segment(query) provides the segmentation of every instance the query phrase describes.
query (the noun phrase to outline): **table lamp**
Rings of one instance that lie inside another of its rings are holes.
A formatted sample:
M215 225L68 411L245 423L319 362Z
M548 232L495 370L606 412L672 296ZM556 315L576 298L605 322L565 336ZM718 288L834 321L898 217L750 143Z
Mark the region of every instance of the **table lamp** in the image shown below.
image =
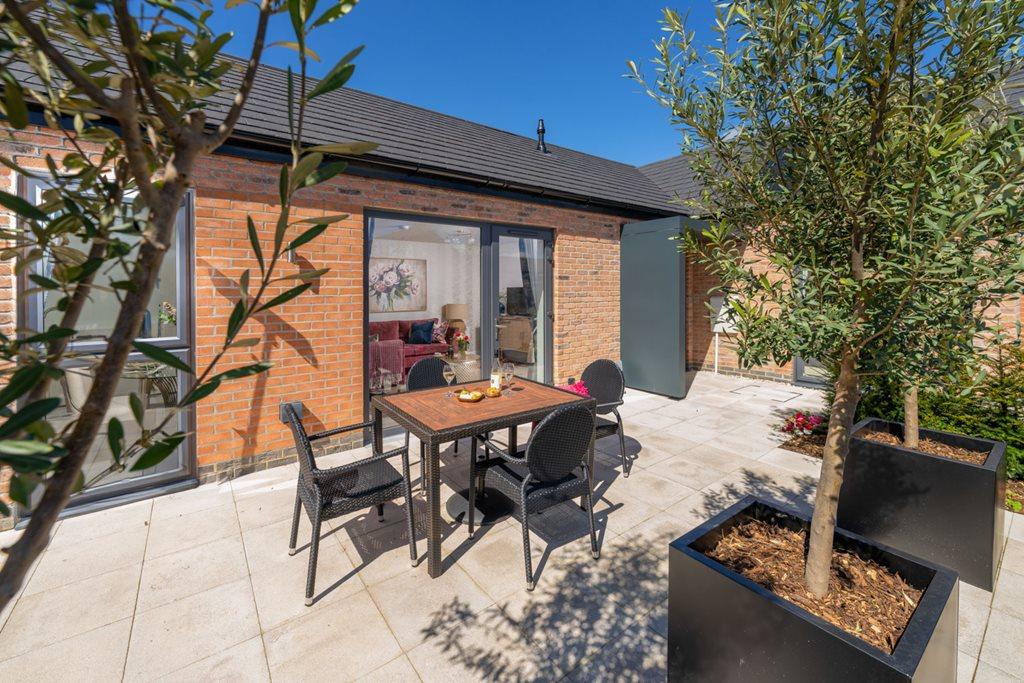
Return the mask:
M469 307L467 304L453 303L448 303L443 306L442 311L442 317L449 322L449 329L457 332L459 331L466 332L466 326L465 320L469 317Z

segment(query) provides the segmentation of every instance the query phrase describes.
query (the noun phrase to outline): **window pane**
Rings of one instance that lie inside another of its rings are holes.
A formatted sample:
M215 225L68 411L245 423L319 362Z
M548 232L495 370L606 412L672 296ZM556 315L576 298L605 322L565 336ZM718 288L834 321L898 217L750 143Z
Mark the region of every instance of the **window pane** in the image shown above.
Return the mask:
M183 209L178 215L178 220L170 247L162 262L154 291L146 311L139 338L167 338L180 336L177 321L179 305L178 295L179 251L178 238L187 216ZM116 262L106 264L95 276L95 287L79 320L76 341L103 341L111 334L120 307L117 297L109 288L112 282L127 280L129 275L124 266ZM48 291L38 299L41 322L40 329L45 329L52 325L59 325L63 313L55 309L55 304L62 297L59 292ZM76 238L69 238L67 246L84 253L88 251L90 245ZM50 277L54 264L48 258L39 267L45 276ZM35 185L32 199L37 202L41 201L42 185ZM122 235L121 239L135 246L141 237ZM131 251L130 259L134 257L137 251Z
M447 352L455 328L470 336L468 354L458 368L460 382L482 376L479 358L480 328L480 228L416 220L373 219L372 244L367 286L369 304L370 364L368 375L372 394L402 390L409 367L419 359ZM412 324L434 319L446 332L428 340L413 334Z
M162 365L146 360L134 360L127 363L103 425L86 459L83 469L85 482L93 487L153 473L175 470L182 466L181 448L157 466L141 473L126 471L103 474L113 462L107 442L107 420L116 416L124 427L125 443L130 443L140 436L140 430L131 411L129 397L134 391L140 398L145 408L145 425L152 428L166 417L178 400L179 380L176 372ZM95 364L65 368L65 377L51 385L50 396L61 399L61 405L51 415L52 424L59 431L75 418L91 387ZM168 431L177 431L182 426L172 422Z
M499 238L497 352L501 360L514 363L516 375L543 382L547 374L544 343L547 323L546 259L543 240L536 238L522 238L503 235Z

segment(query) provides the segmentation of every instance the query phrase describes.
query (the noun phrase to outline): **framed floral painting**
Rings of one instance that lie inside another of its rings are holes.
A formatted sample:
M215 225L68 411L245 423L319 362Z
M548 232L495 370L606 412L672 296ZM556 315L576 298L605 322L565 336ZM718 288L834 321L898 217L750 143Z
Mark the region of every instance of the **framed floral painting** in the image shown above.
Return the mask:
M427 297L426 284L427 262L423 259L371 258L369 265L369 280L368 285L370 313L403 312L425 311L427 307Z

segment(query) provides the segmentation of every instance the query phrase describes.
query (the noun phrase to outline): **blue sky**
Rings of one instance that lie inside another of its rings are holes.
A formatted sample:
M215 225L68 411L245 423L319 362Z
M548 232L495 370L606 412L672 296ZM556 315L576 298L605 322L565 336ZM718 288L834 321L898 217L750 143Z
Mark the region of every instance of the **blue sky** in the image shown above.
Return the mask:
M323 61L310 70L320 76L343 54L360 43L367 47L358 60L352 87L532 137L538 116L545 118L548 142L633 164L652 162L678 153L679 134L670 127L666 111L641 92L636 84L623 77L627 58L648 61L653 55L652 41L660 35L659 19L667 0L561 0L508 2L496 0L363 0L350 15L318 31L311 44ZM237 54L246 51L253 25L250 8L217 11L213 24L217 30L234 30L236 34L226 51ZM713 5L709 0L669 3L680 12L689 11L692 27L705 31L712 25ZM264 61L282 67L293 61L295 53L280 47L267 51ZM272 39L290 39L290 30L282 16L272 25ZM329 0L320 0L318 12L329 6Z

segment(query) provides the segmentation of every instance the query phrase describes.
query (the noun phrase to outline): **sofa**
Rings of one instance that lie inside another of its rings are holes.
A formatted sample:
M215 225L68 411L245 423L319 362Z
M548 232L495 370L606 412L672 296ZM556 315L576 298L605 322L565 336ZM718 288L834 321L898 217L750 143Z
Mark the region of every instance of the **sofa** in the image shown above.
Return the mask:
M453 331L449 329L445 334L446 343L412 344L408 341L411 328L413 324L431 321L436 325L438 318L416 320L398 320L374 322L369 322L369 334L376 337L377 341L371 343L371 364L375 357L385 356L390 354L373 354L374 344L385 343L390 347L394 347L396 341L401 343L401 350L402 364L401 370L403 381L413 364L425 357L429 357L437 353L446 353L450 347ZM375 368L370 367L371 374ZM393 368L385 368L393 371Z

